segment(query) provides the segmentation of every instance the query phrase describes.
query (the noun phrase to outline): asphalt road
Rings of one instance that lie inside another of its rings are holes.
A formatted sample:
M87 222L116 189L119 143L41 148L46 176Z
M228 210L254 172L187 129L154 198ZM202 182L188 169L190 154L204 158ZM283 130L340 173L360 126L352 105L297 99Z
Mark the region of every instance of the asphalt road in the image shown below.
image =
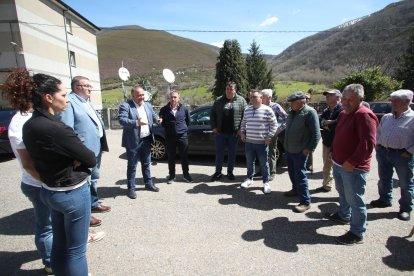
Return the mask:
M168 186L165 181L168 172L166 161L151 165L152 176L160 189L159 194L144 190L140 173L136 174L138 178L137 200L126 198L126 162L121 144L121 130L109 130L108 135L110 152L103 155L101 179L99 183L99 191L104 204L112 207L112 212L95 215L104 221L97 229L105 231L107 235L103 240L89 245L87 254L90 272L95 275L398 275L403 274L412 275L414 270L414 238L406 238L414 225L413 221L405 222L397 220L399 188L395 188L393 207L382 209L369 209L367 233L363 244L354 246L336 245L334 238L345 233L349 226L337 225L323 218L322 213L336 211L338 196L335 189L328 193L316 193L315 189L321 185L322 174L321 147L314 154L315 173L309 176L313 206L305 215L292 212L292 207L297 204L297 198L285 198L282 193L291 187L286 168L281 168L275 180L271 182L272 194L263 195L261 180L256 180L249 189L240 189L239 185L244 179L246 171L243 160L239 160L235 171L236 181L209 182L210 175L214 172L214 157L190 156L190 170L195 182L185 183L181 181L181 168L177 167L177 182ZM20 175L16 159L2 158L0 162L0 275L41 275L43 267L33 242L33 211L30 203L20 191ZM368 180L366 198L367 203L377 198L377 167L375 157Z

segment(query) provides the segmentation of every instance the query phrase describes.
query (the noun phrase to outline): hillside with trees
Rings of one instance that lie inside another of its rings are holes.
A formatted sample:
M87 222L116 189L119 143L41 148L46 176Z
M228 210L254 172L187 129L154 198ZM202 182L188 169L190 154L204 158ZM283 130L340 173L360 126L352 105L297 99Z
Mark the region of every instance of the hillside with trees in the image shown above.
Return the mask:
M289 47L279 55L271 58L270 63L278 80L287 80L310 81L317 83L330 83L341 78L350 71L358 71L370 67L380 66L383 72L388 75L394 75L399 65L398 60L408 46L409 38L414 31L414 1L407 0L391 4L380 11L356 20L351 21L336 27L305 38Z

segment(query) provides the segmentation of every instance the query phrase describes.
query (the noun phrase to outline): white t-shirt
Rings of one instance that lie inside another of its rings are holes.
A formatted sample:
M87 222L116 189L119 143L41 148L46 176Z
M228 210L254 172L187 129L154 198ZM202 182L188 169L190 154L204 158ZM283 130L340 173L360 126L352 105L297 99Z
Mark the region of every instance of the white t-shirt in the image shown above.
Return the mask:
M145 110L144 103L140 106L134 102L136 106L138 115L138 118L140 118L142 122L146 123L145 125L141 125L140 128L140 138L144 138L150 135L150 130L148 124L148 116Z
M25 122L31 118L32 113L27 113L23 115L18 111L13 117L9 126L8 132L9 140L10 138L11 147L19 163L20 167L22 171L22 183L33 186L40 187L42 186L42 182L35 179L23 168L21 158L16 150L21 149L26 149L26 148L23 142L22 131L23 126Z

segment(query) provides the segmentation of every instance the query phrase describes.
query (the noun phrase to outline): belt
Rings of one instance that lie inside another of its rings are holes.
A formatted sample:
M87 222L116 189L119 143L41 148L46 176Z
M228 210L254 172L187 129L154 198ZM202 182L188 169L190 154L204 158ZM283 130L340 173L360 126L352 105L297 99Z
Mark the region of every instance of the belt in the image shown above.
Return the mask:
M405 148L401 149L396 149L387 147L380 145L378 146L388 151L399 152L406 152L406 149Z

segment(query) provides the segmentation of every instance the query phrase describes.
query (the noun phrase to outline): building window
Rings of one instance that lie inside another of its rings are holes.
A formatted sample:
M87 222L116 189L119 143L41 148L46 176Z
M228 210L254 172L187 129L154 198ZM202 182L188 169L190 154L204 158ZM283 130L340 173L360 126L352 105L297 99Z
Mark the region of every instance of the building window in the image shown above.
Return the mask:
M72 34L72 21L69 19L67 18L65 19L66 23L66 29L67 33Z
M70 66L75 67L76 67L76 60L75 53L72 51L70 51L69 54L69 58Z

